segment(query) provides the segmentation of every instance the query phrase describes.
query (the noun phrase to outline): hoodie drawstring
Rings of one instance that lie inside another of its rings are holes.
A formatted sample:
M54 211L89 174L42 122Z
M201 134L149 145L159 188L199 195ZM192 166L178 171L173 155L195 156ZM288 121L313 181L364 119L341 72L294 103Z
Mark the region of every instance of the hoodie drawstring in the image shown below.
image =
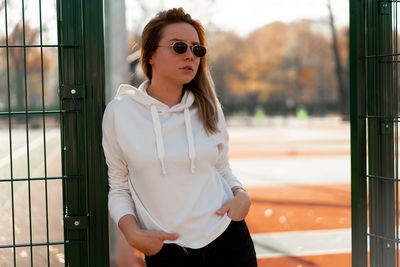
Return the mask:
M189 153L189 157L191 161L191 172L194 173L195 171L195 157L196 157L194 145L194 141L191 123L190 117L190 113L188 108L185 108L184 111L184 115L186 128L186 132L187 136Z
M161 163L163 175L166 175L166 171L164 163L164 159L165 153L162 135L161 130L161 126L158 114L157 108L153 105L151 107L151 111L153 122L153 126L156 137L157 151L158 156Z
M152 116L154 132L155 132L158 157L161 163L163 175L167 174L164 161L165 156L165 152L162 134L161 130L161 126L159 118L158 111L155 105L150 106ZM184 115L188 145L188 149L189 157L191 161L191 172L194 173L195 171L195 161L196 155L195 151L193 134L191 122L190 117L190 113L188 108L184 108Z

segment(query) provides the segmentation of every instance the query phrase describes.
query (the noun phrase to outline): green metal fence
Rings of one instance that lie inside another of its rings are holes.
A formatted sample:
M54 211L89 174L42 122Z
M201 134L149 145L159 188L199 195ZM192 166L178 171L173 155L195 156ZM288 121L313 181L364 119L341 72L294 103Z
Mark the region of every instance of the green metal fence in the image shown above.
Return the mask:
M399 266L399 237L398 158L399 80L398 64L399 60L398 45L399 33L397 27L398 1L356 0L350 0L350 44L351 98L351 133L352 179L352 266Z
M97 0L19 1L2 0L0 4L0 55L0 212L0 266L109 266L107 192L106 170L101 147L101 120L104 107L104 84L103 11L102 1ZM54 14L54 23L47 19L49 12ZM44 38L52 33L54 38Z

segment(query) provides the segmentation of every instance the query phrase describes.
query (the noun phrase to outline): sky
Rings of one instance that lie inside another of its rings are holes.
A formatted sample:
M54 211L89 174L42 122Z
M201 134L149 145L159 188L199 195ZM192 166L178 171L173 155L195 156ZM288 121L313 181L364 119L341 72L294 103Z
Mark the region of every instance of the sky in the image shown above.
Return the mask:
M328 18L327 0L223 0L214 0L213 4L209 4L210 1L170 0L152 0L147 8L155 10L150 15L141 17L147 22L156 12L162 9L181 6L195 18L199 19L204 24L211 22L223 30L235 30L239 35L244 36L250 32L258 28L275 21L290 22L305 18L312 19L324 19ZM349 21L349 0L331 0L331 4L336 24L340 26L348 25ZM129 0L125 0L126 7L127 27L131 30L136 20L131 18L135 14L139 15L138 10L137 1Z
M38 29L40 26L40 21L39 2L41 6L42 25L44 33L43 39L44 43L55 43L57 40L57 34L56 29L57 25L56 8L56 0L25 0L25 9L24 13L25 23L27 24L32 28ZM18 22L22 21L22 1L7 1L7 13L8 33L10 34L12 30ZM5 9L0 10L0 35L1 37L5 36L5 15L4 13ZM0 3L4 2L0 0ZM48 29L48 31L44 30Z
M218 0L125 0L126 9L126 22L128 30L132 30L135 27L139 28L140 32L147 21L159 11L164 9L181 6L195 18L200 20L205 25L211 23L224 30L235 30L239 35L244 36L250 32L274 21L291 22L305 18L312 19L328 19L327 0ZM349 0L331 0L332 8L337 26L348 25L349 19ZM50 29L56 29L56 24L55 0L42 0L42 15L45 26ZM25 19L34 27L38 27L39 23L39 11L38 13L39 0L30 0L25 2L26 6ZM9 4L9 28L10 30L21 17L21 6L20 1L11 1ZM4 10L0 14L0 36L4 36L5 32L4 21ZM45 39L55 42L57 39L55 30L49 30ZM148 10L147 14L141 14L139 6L140 1Z

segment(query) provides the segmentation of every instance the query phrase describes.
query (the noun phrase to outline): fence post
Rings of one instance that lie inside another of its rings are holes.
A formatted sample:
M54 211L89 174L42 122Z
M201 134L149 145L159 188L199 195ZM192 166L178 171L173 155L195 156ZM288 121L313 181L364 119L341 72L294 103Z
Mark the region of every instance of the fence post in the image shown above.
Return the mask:
M77 177L76 179L65 179L63 185L64 209L64 233L66 242L65 253L67 266L109 266L109 248L106 167L101 144L101 130L102 116L105 104L104 42L103 33L103 0L69 0L67 1L58 1L59 43L69 45L61 48L59 54L60 76L60 97L63 108L68 111L62 117L63 173Z
M350 0L350 82L350 106L351 128L351 183L352 237L352 266L357 267L367 267L367 206L366 167L366 127L365 118L361 118L366 115L365 108L365 73L364 69L365 45L365 28L363 22L365 18L364 7L364 0Z

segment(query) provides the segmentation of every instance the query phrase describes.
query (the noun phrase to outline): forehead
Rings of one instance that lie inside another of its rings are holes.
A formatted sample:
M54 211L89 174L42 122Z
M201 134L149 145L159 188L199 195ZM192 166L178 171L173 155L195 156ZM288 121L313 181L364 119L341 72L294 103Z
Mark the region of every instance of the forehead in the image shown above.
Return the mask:
M187 23L176 23L168 25L162 29L162 36L160 42L162 41L166 42L172 40L177 40L176 39L185 41L189 43L199 43L199 37L195 28L191 25Z

